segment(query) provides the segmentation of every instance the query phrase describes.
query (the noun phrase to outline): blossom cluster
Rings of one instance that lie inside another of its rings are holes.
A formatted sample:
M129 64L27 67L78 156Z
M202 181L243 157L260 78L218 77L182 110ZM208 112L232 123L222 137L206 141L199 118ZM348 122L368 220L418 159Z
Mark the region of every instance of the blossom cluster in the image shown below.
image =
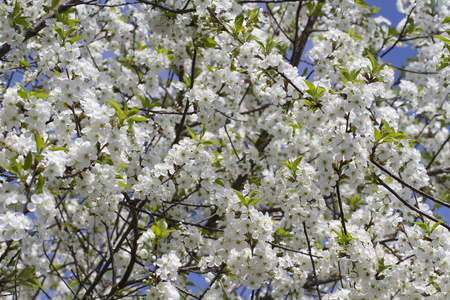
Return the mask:
M450 294L450 226L437 214L450 208L450 0L397 0L397 10L405 17L396 25L363 0L259 1L200 0L191 1L53 0L11 0L0 2L0 295L6 299L30 299L44 297L55 299L284 299L447 299ZM404 62L389 62L386 55L400 47L412 47L417 54Z

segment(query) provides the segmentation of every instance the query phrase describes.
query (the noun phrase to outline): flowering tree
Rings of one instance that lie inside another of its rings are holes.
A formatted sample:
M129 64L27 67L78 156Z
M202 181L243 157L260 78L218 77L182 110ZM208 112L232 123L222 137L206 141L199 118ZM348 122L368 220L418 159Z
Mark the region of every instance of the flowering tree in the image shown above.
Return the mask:
M160 0L5 0L0 5L0 287L1 299L241 299L295 299L308 296L320 299L446 299L450 293L450 227L434 213L437 208L449 209L450 191L450 100L450 13L448 0L397 0L397 8L405 17L398 25L380 16L362 0ZM405 66L388 64L383 60L390 51L408 45L418 52ZM308 42L313 49L304 51Z

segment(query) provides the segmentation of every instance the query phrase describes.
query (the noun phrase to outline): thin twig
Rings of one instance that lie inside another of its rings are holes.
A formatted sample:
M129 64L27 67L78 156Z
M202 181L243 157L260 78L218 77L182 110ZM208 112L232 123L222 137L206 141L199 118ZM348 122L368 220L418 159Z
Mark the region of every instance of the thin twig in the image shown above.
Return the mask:
M370 159L370 160L373 164L393 178L400 183L414 191L419 194L431 200L432 201L448 208L450 208L450 204L449 204L430 195L418 189L407 183L402 179L398 177L385 168L375 160L374 159Z
M315 263L312 255L310 243L309 238L307 232L305 221L303 221L303 225L304 233L306 237L308 249L308 251L312 265L313 269L313 273L316 284L316 290L318 294L319 300L321 300L321 296L319 286L318 280L315 267Z
M387 54L393 49L395 48L395 47L399 42L402 39L403 35L404 34L408 24L409 18L410 20L411 15L414 10L416 6L416 3L414 3L414 4L408 15L405 23L400 34L399 35L395 43L384 53L379 57L382 58Z
M382 180L378 177L378 183L382 185L406 206L410 209L414 211L420 215L425 217L435 222L439 222L440 220L421 211L417 208L411 205L405 200L398 195L393 189ZM444 223L441 223L440 225L447 229L449 232L450 230L450 226Z
M290 248L284 246L268 241L265 242L267 243L277 248L278 248L289 251L296 253L297 253L314 257L319 259L320 258L324 258L321 256L314 255L310 253L307 253Z
M347 237L348 235L345 222L345 218L343 210L342 202L340 194L339 181L339 179L336 184L337 198L338 196L338 202L340 210L340 214L341 222L343 227L344 233Z

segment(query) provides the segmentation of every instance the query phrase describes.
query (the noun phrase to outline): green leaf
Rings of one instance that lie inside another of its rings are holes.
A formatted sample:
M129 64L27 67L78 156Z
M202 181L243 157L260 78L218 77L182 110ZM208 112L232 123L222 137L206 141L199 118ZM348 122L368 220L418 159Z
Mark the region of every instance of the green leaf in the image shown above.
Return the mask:
M184 80L187 87L190 87L191 83L191 79L189 75L185 74L183 77Z
M109 98L108 99L112 105L115 109L116 110L116 114L119 118L121 121L125 119L126 117L118 103L113 100L114 99Z
M207 145L221 145L221 144L215 141L211 141L210 140L206 141L202 141L202 144Z
M323 251L322 243L319 241L317 243L316 241L316 246L321 250Z
M437 38L443 41L444 43L449 44L450 44L450 40L448 38L441 36L434 36Z
M23 65L27 67L31 67L30 63L26 62L28 61L20 60L20 64Z
M370 9L370 7L362 0L355 0L355 4L357 4L364 8Z
M53 147L49 149L52 151L69 151L69 149L65 147Z
M240 200L242 204L246 205L248 204L245 198L239 191L235 190L234 190L236 194Z
M430 233L431 234L440 224L444 223L444 220L442 220L440 221L435 223L432 227Z
M378 67L378 63L373 56L369 51L367 51L369 58L371 62L372 68L372 74L373 74L377 73L379 68Z
M128 119L135 121L136 122L148 121L150 120L142 116L133 116Z
M164 219L160 219L156 221L157 226L163 231L167 230L167 224L165 220Z
M151 228L152 230L155 235L155 236L159 237L160 236L162 232L160 228L156 225L152 225Z
M289 163L282 161L280 162L288 168L288 169L292 170L292 165Z
M118 181L119 186L120 186L131 189L130 187L121 181Z
M0 165L1 167L10 173L16 175L18 175L17 169L13 167L11 166L13 165L1 164Z
M238 33L242 31L243 29L243 25L242 25L244 20L244 16L243 13L240 13L237 17L236 15L235 23L235 27L236 33Z
M52 0L52 7L53 9L57 8L60 4L60 0Z
M65 35L63 31L60 27L54 27L55 31L57 32L59 37L60 37L61 40L64 40L65 39Z
M35 138L37 149L38 153L39 152L43 149L44 145L44 140L36 130L35 134Z
M260 202L263 198L264 197L259 197L261 198L252 198L248 199L250 200L248 204L253 205L255 205Z
M17 277L19 279L17 280L19 284L34 288L34 289L41 288L43 288L42 287L38 280L34 277L35 269L34 267L28 266L27 266L20 272Z
M310 13L309 16L322 16L326 14L322 12L322 8L324 4L325 3L318 2L314 7Z
M402 132L398 132L394 134L391 136L397 140L403 140L410 139L410 137L409 137L403 133Z
M195 133L189 126L185 125L185 126L189 132L191 136L194 140L198 140L196 139L196 135Z
M177 231L175 230L171 229L173 230L166 230L161 233L160 237L161 239L165 237L171 233L172 232Z
M184 284L187 286L191 286L195 287L196 286L195 283L191 282L193 281L189 281Z
M413 222L425 231L429 231L427 230L429 229L427 225L428 225L428 224L420 222Z
M16 0L15 5L13 11L13 15L12 13L13 18L16 18L20 13L20 5L17 0Z
M209 44L216 45L218 44L213 40L215 39L210 38L206 38L206 40Z
M436 289L439 293L440 292L442 291L440 287L437 283L433 281L432 284Z
M218 184L223 187L225 187L225 186L219 178L217 178L214 182Z
M45 182L44 178L42 174L39 174L38 182L36 188L37 191L40 191L44 185L45 183Z
M65 33L66 38L67 37L71 35L73 33L77 31L78 29L74 27L71 28L69 28ZM72 26L74 25L69 25Z
M308 93L312 95L316 95L317 93L317 91L315 85L313 83L306 80L305 81L305 82L308 87L309 88Z
M46 98L53 97L53 95L51 95L43 93L39 93L35 94L31 94L37 97L38 98Z
M83 39L83 36L76 36L72 38L69 40L70 43L73 44L78 41Z
M29 98L28 92L25 87L21 84L17 82L14 83L19 87L19 89L18 94L21 98L25 100Z
M32 163L33 159L31 151L29 151L25 159L24 164L24 170L27 170L31 168Z
M119 111L123 113L123 110L122 109L117 102L110 98L108 98L108 99L112 105L116 110L117 111Z
M121 164L117 167L116 172L119 172L122 168L126 168L129 166L125 164Z
M303 155L301 155L297 157L292 164L292 167L295 172L298 168L298 166L301 161L303 157Z
M381 119L382 122L385 127L387 132L391 132L391 128L388 122L383 119Z
M441 62L441 64L436 70L436 72L439 72L440 71L449 65L450 63L446 62L442 61L444 62Z
M138 94L136 94L136 95L140 101L144 109L148 109L150 106L150 100L148 98Z
M446 17L441 23L442 24L450 23L450 17Z

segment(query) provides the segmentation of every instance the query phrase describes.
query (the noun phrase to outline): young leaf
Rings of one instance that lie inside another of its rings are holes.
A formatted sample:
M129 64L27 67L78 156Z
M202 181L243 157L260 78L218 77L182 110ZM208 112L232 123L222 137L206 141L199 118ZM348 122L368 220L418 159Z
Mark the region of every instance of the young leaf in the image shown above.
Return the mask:
M53 95L51 95L43 93L39 93L35 94L32 94L38 98L46 98L53 97Z
M148 119L142 116L133 116L128 119L135 121L136 122L149 121Z
M38 153L39 152L43 149L44 145L44 139L40 136L38 132L36 130L35 134L35 138L37 149Z
M26 62L28 61L21 60L19 61L21 65L23 65L27 67L31 67L30 63Z
M118 119L123 120L127 117L126 116L121 108L118 104L118 103L113 100L114 99L109 98L108 99L112 105L115 109L116 111L116 115L120 118Z
M359 5L364 8L370 9L370 7L362 0L355 0L355 3Z
M309 89L307 92L312 95L316 95L317 93L317 92L316 88L314 84L306 80L305 81L305 82Z
M242 31L243 29L243 25L244 17L243 13L240 13L237 17L236 15L235 23L235 27L236 33L238 33Z
M246 205L248 204L245 198L239 191L235 190L234 190L236 194L240 200L242 204Z
M74 43L83 39L83 36L76 36L72 38L68 41L72 44L74 44Z
M28 153L25 159L23 168L25 169L23 170L27 170L31 168L32 163L32 159L33 159L31 151L28 151Z
M198 140L196 139L196 135L195 133L189 126L185 125L185 126L189 132L191 136L194 140Z
M52 151L69 151L69 149L65 147L53 147L49 149Z
M131 189L130 187L121 181L118 181L119 186L120 186Z
M388 122L383 119L381 119L382 122L385 127L387 132L391 132L391 128Z

